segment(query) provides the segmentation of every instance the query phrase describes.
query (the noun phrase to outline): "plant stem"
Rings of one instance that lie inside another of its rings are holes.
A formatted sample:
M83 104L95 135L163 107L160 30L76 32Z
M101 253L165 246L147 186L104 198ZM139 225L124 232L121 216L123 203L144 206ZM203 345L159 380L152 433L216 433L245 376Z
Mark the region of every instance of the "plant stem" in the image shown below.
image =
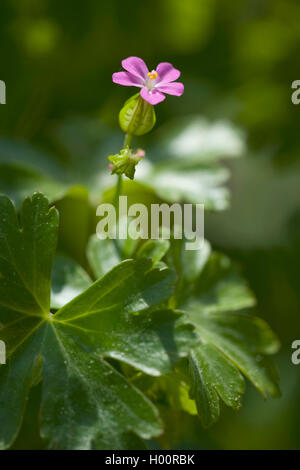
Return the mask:
M122 175L118 175L118 179L117 181L115 194L114 199L114 203L116 210L117 219L118 219L119 211L119 196L121 195L122 187ZM132 135L128 134L125 134L124 143L124 148L127 147L131 148L130 147L132 139Z
M132 141L132 135L128 134L125 134L124 143L124 147L127 147L128 145L129 149Z
M116 211L117 220L118 220L119 212L119 197L121 193L122 187L122 175L117 175L117 181L115 193L114 200L114 204Z
M119 198L121 194L122 188L122 175L118 175L114 199L114 204L116 212L117 224L119 221ZM129 134L125 134L124 143L124 148L127 147L131 148L130 147L132 139L132 135ZM122 257L122 253L117 239L114 239L114 243L118 253L119 253L120 257Z

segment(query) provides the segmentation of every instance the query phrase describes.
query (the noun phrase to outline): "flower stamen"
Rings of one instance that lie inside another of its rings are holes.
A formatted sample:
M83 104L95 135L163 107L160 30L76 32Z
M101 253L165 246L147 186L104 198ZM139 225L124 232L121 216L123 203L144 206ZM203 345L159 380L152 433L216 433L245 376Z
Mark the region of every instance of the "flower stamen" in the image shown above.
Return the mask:
M150 78L151 79L156 79L158 75L156 71L157 70L153 70L147 74Z

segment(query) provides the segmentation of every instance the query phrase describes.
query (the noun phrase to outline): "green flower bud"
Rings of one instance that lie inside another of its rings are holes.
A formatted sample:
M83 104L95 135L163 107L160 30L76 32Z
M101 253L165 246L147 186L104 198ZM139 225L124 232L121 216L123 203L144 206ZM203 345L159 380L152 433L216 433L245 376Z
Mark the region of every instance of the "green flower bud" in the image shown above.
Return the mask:
M140 94L136 94L127 100L124 105L119 114L119 121L121 129L126 133L131 135L140 136L145 134L151 131L154 126L156 121L156 117L154 107L149 103L142 98L141 98Z
M111 163L109 167L112 173L113 174L117 174L121 175L123 174L130 179L134 179L135 169L136 166L143 157L144 157L145 153L143 150L139 149L135 154L132 150L127 147L127 148L121 150L119 154L109 156L108 158Z

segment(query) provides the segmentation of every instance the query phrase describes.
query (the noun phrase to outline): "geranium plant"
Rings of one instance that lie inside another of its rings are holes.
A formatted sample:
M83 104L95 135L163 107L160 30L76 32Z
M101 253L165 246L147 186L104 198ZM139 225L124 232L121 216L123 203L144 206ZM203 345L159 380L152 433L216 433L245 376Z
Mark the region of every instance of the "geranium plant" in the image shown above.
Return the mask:
M63 132L58 131L56 137L72 155L74 176L54 180L55 169L40 171L33 163L33 150L23 150L24 178L10 186L10 198L6 195L0 196L0 339L6 343L7 363L0 366L0 448L109 449L147 448L150 438L167 448L173 445L167 425L175 415L197 416L205 429L218 420L222 403L236 410L240 409L246 378L265 396L279 396L278 378L270 356L279 349L278 339L266 323L250 312L256 300L234 263L226 256L213 250L207 240L200 251L185 251L183 240L99 240L95 234L95 221L90 215L95 213L97 195L116 204L120 194L129 194L134 200L178 202L204 203L208 209L223 209L227 203L227 191L222 185L228 175L218 161L218 150L214 149L214 156L198 159L194 149L180 161L173 153L160 164L150 163L139 181L134 180L136 165L144 165L145 150L132 148L132 136L138 137L150 131L155 123L154 106L163 101L166 94L181 96L184 89L183 84L176 81L181 73L170 64L163 61L151 72L140 58L130 57L122 62L125 71L113 74L113 81L121 85L138 87L142 90L126 102L119 115L121 129L126 133L123 149L109 157L111 174L117 174L117 188L109 187L106 155L102 155L100 168L98 151L93 155L91 132L83 133L88 123L67 123ZM90 155L90 174L75 170L80 160L75 153L85 145ZM77 241L74 223L69 208L86 229L86 238ZM167 152L163 139L149 153ZM31 193L37 184L40 191L30 195L19 205L25 193ZM14 148L12 161L18 160L18 151ZM130 179L122 183L122 175ZM28 425L32 431L28 440ZM196 126L204 125L198 120Z

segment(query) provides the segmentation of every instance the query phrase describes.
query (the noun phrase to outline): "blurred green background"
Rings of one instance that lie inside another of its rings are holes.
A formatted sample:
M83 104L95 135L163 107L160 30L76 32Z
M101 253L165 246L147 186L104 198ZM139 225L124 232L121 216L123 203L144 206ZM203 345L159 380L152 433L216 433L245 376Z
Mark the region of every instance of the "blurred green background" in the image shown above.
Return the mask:
M291 103L291 83L300 77L300 2L296 0L155 0L149 2L113 0L0 0L0 19L1 78L7 84L7 104L0 107L1 136L5 138L0 146L0 159L16 153L10 142L26 142L50 156L45 160L36 155L35 166L63 165L67 169L69 156L53 137L57 129L75 118L81 122L101 122L117 148L122 138L117 118L120 107L134 90L112 84L111 74L121 68L121 59L131 55L141 56L152 70L160 61L169 61L182 71L185 92L182 98L169 97L157 108L157 128L142 142L145 147L159 144L160 129L174 117L202 115L210 122L229 122L243 132L245 144L242 158L230 161L232 176L229 184L232 194L230 210L206 215L206 238L241 264L245 275L258 300L257 313L268 321L282 341L282 350L277 359L281 377L282 398L265 402L248 383L243 409L238 413L225 410L219 423L204 433L197 418L179 424L185 431L185 439L174 437L174 448L261 449L300 449L300 437L297 426L300 419L300 366L291 365L291 341L300 338L300 300L299 277L300 253L300 138L299 125L300 107ZM84 210L79 208L75 220L70 221L75 247L68 249L80 259L77 249L81 239L86 237L82 223ZM73 146L84 159L78 169L89 166L89 149L93 147L96 131L88 127L89 143L79 151L77 147L86 143L73 135ZM2 172L8 172L0 189L9 193L16 179L3 163ZM84 206L83 190L79 189L64 199L65 208L74 197ZM21 171L18 184L22 185L23 177Z

